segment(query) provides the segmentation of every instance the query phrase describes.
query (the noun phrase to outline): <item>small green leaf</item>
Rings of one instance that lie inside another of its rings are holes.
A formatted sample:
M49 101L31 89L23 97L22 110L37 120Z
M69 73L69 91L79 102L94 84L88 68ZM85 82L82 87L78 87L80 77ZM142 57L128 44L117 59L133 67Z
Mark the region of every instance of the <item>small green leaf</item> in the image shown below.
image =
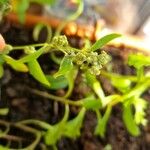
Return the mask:
M18 0L17 3L16 9L19 19L20 22L23 23L25 22L25 14L28 8L29 8L29 3L31 3L27 0Z
M55 145L58 140L62 137L66 124L66 122L68 118L69 112L69 108L67 104L66 106L65 113L63 118L62 121L61 121L55 125L54 125L50 128L48 130L45 134L44 136L44 140L47 146L48 145Z
M28 63L29 71L32 76L38 81L46 86L50 87L50 83L49 82L46 78L45 75L42 70L37 60L33 60L29 62Z
M9 64L14 70L22 72L28 72L28 67L24 64L20 62L19 62L16 60L10 57L11 56L4 55L4 57L3 57L7 64Z
M82 126L83 120L85 115L86 109L84 108L82 108L78 115L73 119L67 122L65 126L65 129L63 134L68 137L71 138L75 139L76 138L79 136L80 136L80 130Z
M94 51L102 47L112 40L121 36L122 35L118 34L113 33L115 34L110 34L105 36L101 38L92 45L91 50L92 51Z
M71 58L67 56L65 56L62 61L60 65L60 67L58 71L58 72L55 73L54 76L56 78L59 76L64 75L64 76L73 68L73 64Z
M145 119L146 114L145 109L147 108L148 104L149 103L145 100L141 98L135 98L133 102L133 104L135 108L135 113L134 117L136 124L140 125L138 124L146 125L147 121L146 117Z
M74 66L69 70L68 74L67 72L65 76L68 82L68 90L65 96L63 97L67 97L66 98L70 96L74 87L74 82L78 72L78 69Z
M131 80L119 77L112 77L111 80L112 85L117 88L120 92L124 93L130 90L131 82Z
M46 75L47 80L51 83L50 89L57 90L57 89L66 88L67 87L68 83L67 79L63 76L58 76L60 77L55 78L51 75Z
M92 109L93 110L98 109L102 107L101 101L100 100L95 98L96 97L92 95L84 99L82 99L83 101L83 106L87 109Z
M150 66L150 56L147 56L141 53L137 53L139 54L130 54L128 58L128 62L129 66L133 66L138 69L145 66Z
M42 53L48 49L49 49L49 46L47 44L38 50L26 56L24 56L24 57L19 59L18 62L25 63L26 63L33 60L38 58Z
M129 105L124 105L123 110L123 120L127 129L131 135L136 136L137 136L141 133L140 132L139 128L134 120L134 118L133 113L131 108L131 104L127 104Z
M85 76L86 74L86 80L87 84L91 87L98 96L99 97L101 101L103 106L105 105L105 100L104 102L105 96L103 90L101 86L100 81L97 80L95 75L92 74L88 72L86 72Z
M111 113L112 107L108 106L103 117L101 118L100 116L98 119L98 123L95 130L95 134L98 135L99 135L103 138L105 136L106 128L107 123Z

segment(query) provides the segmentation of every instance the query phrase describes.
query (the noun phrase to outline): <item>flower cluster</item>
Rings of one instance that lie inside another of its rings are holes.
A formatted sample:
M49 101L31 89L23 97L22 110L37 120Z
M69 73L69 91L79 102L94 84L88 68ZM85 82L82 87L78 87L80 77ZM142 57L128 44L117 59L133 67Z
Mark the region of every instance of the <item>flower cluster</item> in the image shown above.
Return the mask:
M81 67L80 68L80 69L85 70L89 69L87 70L89 70L91 74L99 75L100 73L100 69L102 69L103 65L105 65L110 59L109 55L104 51L101 52L101 54L96 53L98 52L85 51L81 51L79 52L75 55L73 60L75 64L76 64Z
M55 36L52 40L52 44L57 47L57 46L61 46L64 47L69 45L68 42L67 38L64 34L63 36Z

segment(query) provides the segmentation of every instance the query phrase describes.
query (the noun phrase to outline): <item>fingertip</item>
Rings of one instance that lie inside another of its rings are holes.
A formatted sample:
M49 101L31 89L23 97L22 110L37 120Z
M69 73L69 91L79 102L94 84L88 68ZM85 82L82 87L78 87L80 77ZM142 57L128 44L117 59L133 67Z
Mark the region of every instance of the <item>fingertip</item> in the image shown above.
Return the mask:
M5 41L1 34L0 35L0 51L2 51L6 45Z

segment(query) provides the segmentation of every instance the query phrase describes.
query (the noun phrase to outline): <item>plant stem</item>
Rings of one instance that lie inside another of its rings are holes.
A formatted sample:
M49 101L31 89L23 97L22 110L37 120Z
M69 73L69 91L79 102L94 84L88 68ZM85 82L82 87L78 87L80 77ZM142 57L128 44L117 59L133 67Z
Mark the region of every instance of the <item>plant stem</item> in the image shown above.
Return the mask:
M20 46L13 46L13 49L11 50L19 50L24 49L24 48L29 46L30 48L30 46L33 47L41 47L45 45L46 44L48 43L39 43L37 44L26 45Z
M53 100L66 104L72 105L75 106L82 106L83 105L83 101L81 100L75 101L71 100L61 97L55 96L44 91L40 91L35 89L30 89L31 92L40 96Z
M30 120L26 120L18 122L20 124L34 124L39 126L44 129L48 129L51 128L51 125L45 122L33 119L28 119Z
M35 149L35 148L39 142L41 138L41 132L35 129L31 128L19 123L15 123L17 124L14 124L14 126L24 130L25 131L32 133L36 136L35 140L28 146L24 148L20 149L23 150L28 150L26 149L31 150Z

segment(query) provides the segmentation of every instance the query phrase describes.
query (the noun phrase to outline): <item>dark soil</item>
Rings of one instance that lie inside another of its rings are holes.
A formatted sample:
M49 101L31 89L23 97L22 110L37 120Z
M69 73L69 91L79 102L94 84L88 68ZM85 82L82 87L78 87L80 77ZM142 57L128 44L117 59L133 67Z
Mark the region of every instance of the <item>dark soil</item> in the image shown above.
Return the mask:
M16 72L6 65L5 68L5 74L1 82L1 90L2 96L0 102L0 107L8 107L10 110L8 115L4 117L0 117L0 119L5 120L9 122L15 122L23 120L32 118L42 120L54 124L62 118L64 110L64 105L49 100L45 98L40 97L31 93L30 88L42 90L47 90L31 77L28 73L24 73ZM82 131L81 137L76 140L71 140L66 138L62 138L58 143L59 150L100 150L104 148L107 144L111 145L113 150L146 150L150 149L150 109L147 110L147 118L149 121L147 126L143 128L140 137L134 137L130 136L125 127L122 121L122 113L121 106L117 104L114 108L108 123L106 137L102 139L93 135L94 128L97 122L96 116L93 112L89 111L86 114ZM29 44L34 42L32 38L32 29L25 30L22 26L12 24L8 22L3 24L0 28L1 32L6 40L7 43L14 45L22 45ZM112 57L112 66L114 71L123 74L130 74L134 73L133 68L126 67L124 62L126 55L130 50L124 46L118 47L110 46L105 48ZM45 72L50 72L57 69L57 68L47 55L43 55L39 60L42 67ZM28 134L17 128L12 127L10 134L15 135L19 135L25 139L24 145L29 144L34 138L32 135ZM80 81L80 74L76 82L76 87L73 92L72 99L77 99L83 97L84 93L87 89L81 90L82 87L79 85ZM103 87L107 95L116 91L111 86L108 80L102 77ZM69 116L74 116L78 111L78 109L74 107L71 107L71 115ZM58 95L63 95L65 90L59 90L57 91L49 91ZM143 95L145 99L150 100L150 90ZM11 55L14 57L17 57L22 54L14 51ZM17 142L12 142L13 147L17 147ZM0 144L8 142L6 140L0 140ZM77 44L74 39L71 44ZM36 149L41 149L40 146ZM0 126L2 128L4 126Z

